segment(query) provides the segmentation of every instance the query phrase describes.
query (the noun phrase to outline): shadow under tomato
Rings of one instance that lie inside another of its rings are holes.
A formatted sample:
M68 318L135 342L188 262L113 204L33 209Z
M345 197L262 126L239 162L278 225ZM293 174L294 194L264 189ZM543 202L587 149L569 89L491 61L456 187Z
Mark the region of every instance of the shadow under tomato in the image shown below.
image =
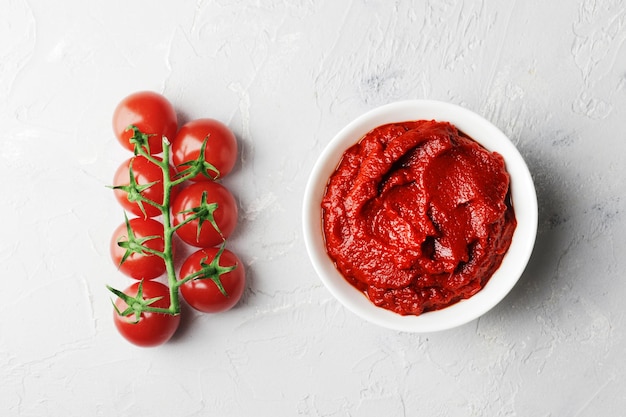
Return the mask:
M186 304L181 297L180 310L181 320L178 328L168 343L172 344L181 342L186 339L187 339L189 334L193 331L194 323L196 320L196 312L190 306Z

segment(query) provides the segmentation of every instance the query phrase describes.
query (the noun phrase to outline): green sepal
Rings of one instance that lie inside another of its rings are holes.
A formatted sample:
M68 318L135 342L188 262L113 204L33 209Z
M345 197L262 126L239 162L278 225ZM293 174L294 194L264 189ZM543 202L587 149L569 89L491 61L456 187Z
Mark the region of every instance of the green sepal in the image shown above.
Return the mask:
M206 153L206 146L210 135L207 135L203 141L198 157L195 160L187 161L177 166L185 168L177 175L180 177L192 178L199 174L200 174L212 180L217 180L220 176L220 171L212 164L206 161L205 157ZM214 176L210 173L214 173Z
M129 202L137 203L137 204L144 216L144 219L148 217L143 204L147 199L141 193L161 181L154 181L146 184L140 185L136 181L132 167L132 160L129 166L129 185L123 185L113 186L109 188L118 189L123 191L127 193L126 197Z
M214 282L220 291L225 297L229 296L224 287L221 281L221 275L228 273L237 268L238 264L226 267L220 265L219 263L225 248L225 244L222 244L211 262L207 264L208 257L202 258L200 262L201 268L200 270L184 278L182 283L192 280L198 280L209 279Z
M125 212L124 215L128 240L118 240L116 245L126 250L118 266L120 266L134 253L136 253L144 256L151 255L155 255L159 256L159 251L154 251L144 245L145 242L161 237L157 235L147 236L139 239L135 236L134 232L130 226L130 222Z
M116 313L121 316L128 317L134 314L134 324L138 323L143 312L150 311L150 306L164 297L156 297L149 299L143 299L143 280L141 280L137 289L137 293L134 297L128 295L123 292L111 287L107 284L107 289L108 289L119 298L123 300L127 304L127 308L121 312L114 301L113 303Z
M152 134L147 134L142 132L137 126L133 125L129 125L124 131L131 131L134 133L129 140L130 143L134 145L134 154L137 155L140 153L140 149L144 148L147 154L150 154L149 138L156 135Z
M203 224L208 221L224 240L224 237L220 229L215 220L214 213L218 209L219 205L216 202L210 203L207 202L207 191L203 191L201 198L201 202L199 206L181 212L181 214L188 214L192 213L193 219L198 219L198 223L196 239L199 240L199 238Z

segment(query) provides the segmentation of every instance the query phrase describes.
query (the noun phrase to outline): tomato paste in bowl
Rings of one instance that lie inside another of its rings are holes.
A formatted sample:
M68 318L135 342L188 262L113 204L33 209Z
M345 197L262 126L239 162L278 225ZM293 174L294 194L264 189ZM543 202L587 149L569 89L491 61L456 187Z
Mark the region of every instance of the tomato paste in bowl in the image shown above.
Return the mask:
M305 192L304 211L304 234L308 251L316 270L327 287L344 305L359 315L380 325L404 331L430 331L448 328L465 323L485 313L508 293L524 270L534 243L537 219L536 197L531 177L523 160L511 142L493 125L470 111L450 104L430 101L406 101L392 104L373 110L348 125L332 140L315 165Z

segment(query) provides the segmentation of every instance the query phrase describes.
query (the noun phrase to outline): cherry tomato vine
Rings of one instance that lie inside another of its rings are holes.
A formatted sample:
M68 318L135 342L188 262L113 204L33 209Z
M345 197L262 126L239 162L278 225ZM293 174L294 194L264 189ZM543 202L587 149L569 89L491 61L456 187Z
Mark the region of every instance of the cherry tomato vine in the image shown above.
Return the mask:
M112 185L116 198L124 209L124 223L117 228L111 239L111 255L119 270L137 281L123 291L106 285L117 298L114 302L114 322L119 332L130 342L140 346L156 346L168 341L177 329L181 313L181 298L198 311L214 313L231 309L241 297L245 286L245 274L240 259L225 246L237 222L237 204L230 191L218 181L231 171L237 155L237 146L234 134L223 124L213 119L200 119L187 123L178 131L175 110L164 96L151 92L138 92L127 97L116 106L113 118L114 131L120 143L135 154L118 168ZM196 248L196 252L189 256L177 275L174 255L178 244ZM166 278L164 283L156 281L164 274ZM171 157L173 146L176 150L176 158Z

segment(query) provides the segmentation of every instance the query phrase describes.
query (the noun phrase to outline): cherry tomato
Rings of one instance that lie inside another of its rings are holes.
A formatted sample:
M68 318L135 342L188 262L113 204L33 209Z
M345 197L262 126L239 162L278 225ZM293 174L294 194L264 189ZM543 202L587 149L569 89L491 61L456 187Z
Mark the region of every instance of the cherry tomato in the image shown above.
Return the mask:
M227 188L216 182L197 182L180 191L178 195L173 201L172 207L173 221L178 236L184 241L190 245L198 247L210 247L218 245L231 235L237 223L238 217L238 208L234 197ZM179 227L178 226L191 216L201 214L201 217L194 219Z
M197 160L200 154L203 143L206 139L204 154L204 161L208 162L207 169L208 177L200 173L191 178L192 181L208 181L226 176L233 168L236 162L238 148L236 138L232 131L225 125L217 120L205 118L192 121L182 126L172 144L172 159L180 173L189 165L182 165L192 161Z
M147 252L140 246L144 246L155 251L164 252L164 227L162 223L150 218L133 218L119 226L113 233L110 244L110 253L114 262L124 274L132 278L149 280L159 277L165 273L166 267L163 258L155 254Z
M162 152L162 136L167 137L171 142L175 137L178 126L176 113L171 103L162 95L154 92L142 91L126 96L117 106L113 115L113 130L120 143L129 150L134 151L134 144L129 141L133 135L133 131L128 129L131 125L135 126L143 133L149 135L148 141L150 154L158 154Z
M114 309L114 322L116 327L121 335L130 342L138 346L145 347L157 346L166 342L173 336L179 325L180 319L180 315L174 315L161 313L147 312L143 312L138 316L132 312L128 312L128 315L120 315L130 308L127 303L119 297L115 303L117 312ZM161 297L160 299L148 305L151 307L162 308L168 308L170 303L169 287L157 281L140 281L127 288L124 292L127 296L136 297L140 286L142 291L140 299L145 300Z
M146 202L141 202L136 200L138 191L145 198L149 199L159 204L163 204L164 193L163 178L163 172L161 168L142 156L133 156L119 166L115 174L114 179L114 187L123 187L114 189L115 196L124 209L137 216L144 217L154 217L162 214L158 208ZM177 196L178 188L172 188L170 195L171 200ZM170 178L174 178L176 174L174 168L170 165ZM132 168L135 188L131 183L130 170ZM145 186L152 183L155 183L148 187ZM155 159L161 160L157 156Z
M197 310L208 313L223 312L233 307L240 300L245 288L245 273L242 263L236 255L227 249L219 248L205 248L191 254L183 264L179 273L180 279L202 271L200 278L189 280L180 286L181 294L188 304Z

